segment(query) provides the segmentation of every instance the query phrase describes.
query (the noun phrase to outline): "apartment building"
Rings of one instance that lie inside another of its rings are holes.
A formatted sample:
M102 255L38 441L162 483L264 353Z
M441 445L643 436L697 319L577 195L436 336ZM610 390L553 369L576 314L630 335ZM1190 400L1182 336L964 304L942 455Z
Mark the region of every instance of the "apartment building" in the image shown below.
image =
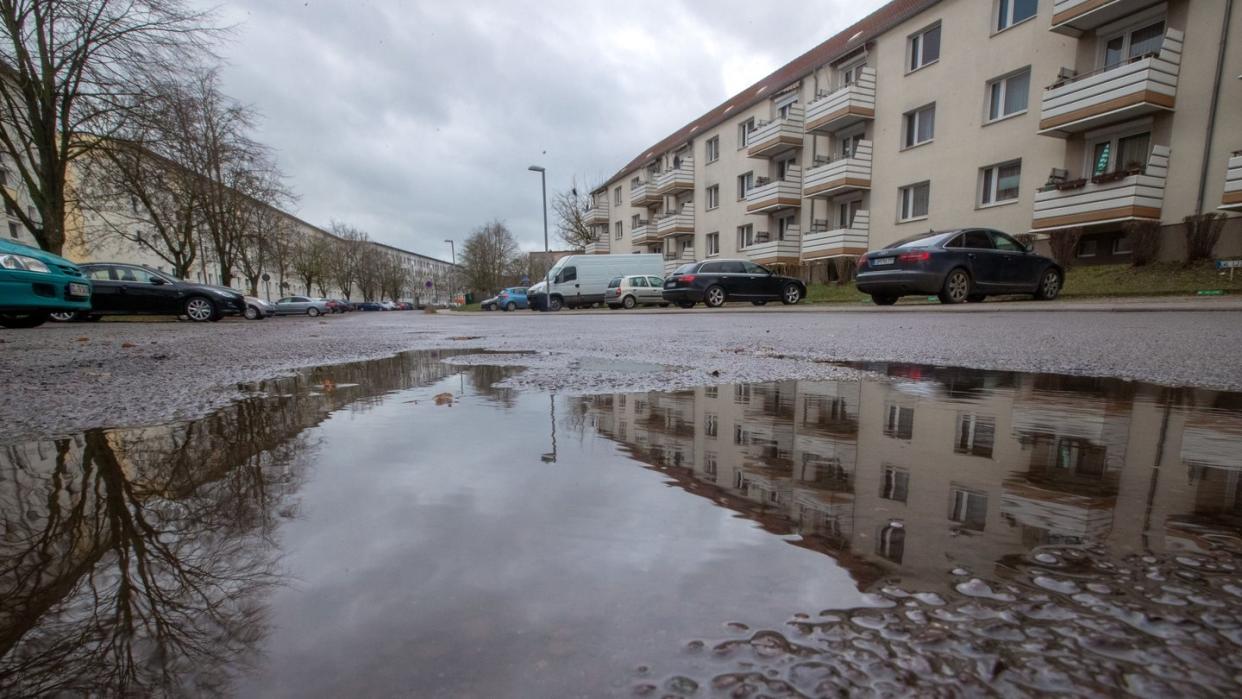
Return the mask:
M591 253L663 252L668 272L684 262L719 256L740 256L815 281L848 277L858 254L931 229L978 226L1031 235L1045 247L1056 236L1077 235L1081 262L1126 261L1131 250L1129 223L1160 221L1163 258L1184 256L1183 218L1194 213L1242 211L1242 79L1242 11L1226 16L1226 2L1127 0L894 0L657 143L595 190L588 219L599 235ZM1216 252L1220 256L1242 254L1242 217L1231 216Z

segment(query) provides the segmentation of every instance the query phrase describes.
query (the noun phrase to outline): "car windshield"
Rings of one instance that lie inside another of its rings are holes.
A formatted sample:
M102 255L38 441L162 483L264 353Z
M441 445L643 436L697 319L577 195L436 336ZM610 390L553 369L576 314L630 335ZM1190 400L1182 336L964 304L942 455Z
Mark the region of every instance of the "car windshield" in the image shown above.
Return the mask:
M953 233L937 232L931 232L909 237L898 241L887 246L883 249L892 249L931 247Z

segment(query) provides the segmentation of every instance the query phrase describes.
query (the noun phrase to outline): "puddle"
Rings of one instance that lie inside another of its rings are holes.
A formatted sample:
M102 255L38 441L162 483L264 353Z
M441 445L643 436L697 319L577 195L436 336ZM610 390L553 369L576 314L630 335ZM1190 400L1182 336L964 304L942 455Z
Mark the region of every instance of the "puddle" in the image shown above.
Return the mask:
M0 687L15 694L234 694L245 696L419 695L450 696L909 694L1237 694L1242 668L1242 395L1105 380L909 366L865 366L890 380L794 381L568 398L494 387L522 368L444 363L465 349L321 368L253 387L255 395L203 419L154 427L95 430L69 438L0 446Z

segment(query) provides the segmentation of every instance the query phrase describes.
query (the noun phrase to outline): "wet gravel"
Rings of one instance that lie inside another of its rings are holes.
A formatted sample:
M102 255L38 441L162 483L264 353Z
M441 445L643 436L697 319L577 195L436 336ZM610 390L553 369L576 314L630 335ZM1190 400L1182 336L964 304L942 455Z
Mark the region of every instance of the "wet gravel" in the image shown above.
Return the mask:
M149 424L199 416L241 395L247 384L309 366L388 356L403 350L451 347L534 351L512 359L529 369L507 381L510 385L574 393L626 390L672 389L693 385L839 376L844 370L831 361L884 361L965 366L973 368L1111 376L1170 385L1242 390L1242 312L989 312L970 313L765 312L558 314L359 313L318 319L282 318L258 322L231 320L205 325L177 322L71 324L0 333L0 373L5 379L0 397L0 442L69 433L93 427ZM614 371L600 358L627 359ZM633 361L661 366L646 370Z

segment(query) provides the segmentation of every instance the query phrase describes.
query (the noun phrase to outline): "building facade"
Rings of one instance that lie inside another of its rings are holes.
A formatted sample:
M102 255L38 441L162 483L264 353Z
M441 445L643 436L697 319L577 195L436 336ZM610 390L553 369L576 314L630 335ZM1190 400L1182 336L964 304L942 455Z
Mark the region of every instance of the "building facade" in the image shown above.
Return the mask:
M894 0L651 147L594 192L588 220L598 233L593 253L663 252L667 272L687 261L736 255L817 281L849 277L858 254L928 230L981 226L1050 241L1056 236L1079 235L1076 253L1082 262L1126 261L1132 249L1130 223L1159 221L1164 259L1184 257L1183 218L1222 210L1230 217L1216 252L1219 257L1242 252L1242 176L1242 79L1242 11L1227 15L1226 2L1127 0Z

